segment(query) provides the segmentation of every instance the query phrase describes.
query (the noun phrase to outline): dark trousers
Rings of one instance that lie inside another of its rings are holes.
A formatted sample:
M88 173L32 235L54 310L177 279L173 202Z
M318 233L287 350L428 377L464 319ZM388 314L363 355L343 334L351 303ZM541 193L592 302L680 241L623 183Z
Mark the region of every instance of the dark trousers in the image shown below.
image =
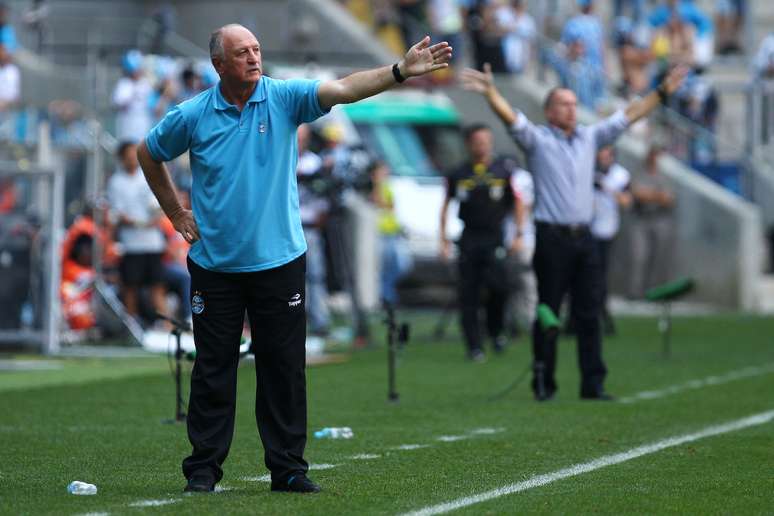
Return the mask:
M563 297L569 292L571 296L571 316L575 320L578 348L578 360L582 375L581 394L592 396L602 391L606 368L602 360L599 312L601 263L593 238L588 230L572 231L563 227L538 222L537 227L536 247L533 262L538 285L538 303L545 304L558 314ZM535 363L535 375L531 384L536 393L553 393L557 388L555 378L557 334L545 334L537 320L533 326L533 352Z
M505 266L503 258L497 258L496 251L501 241L500 237L483 236L479 237L464 236L459 243L459 295L461 314L461 321L468 351L480 350L482 346L479 319L479 312L482 296L482 287L485 291L486 324L489 337L495 338L503 332L505 309L508 293L508 284L505 277Z
M603 315L607 313L609 263L610 251L612 246L613 238L607 239L595 238L594 240L600 263L600 273L598 277L599 283L600 310Z
M189 259L194 338L197 352L192 374L187 424L189 439L193 447L192 454L183 461L183 472L187 479L197 475L209 476L217 482L223 477L222 465L228 455L234 429L239 347L246 310L250 321L257 381L255 413L258 428L265 452L265 463L274 480L282 481L290 475L307 472L308 464L303 458L306 436L305 341L306 334L305 297L305 255L287 264L264 271L240 273L222 273L206 270Z

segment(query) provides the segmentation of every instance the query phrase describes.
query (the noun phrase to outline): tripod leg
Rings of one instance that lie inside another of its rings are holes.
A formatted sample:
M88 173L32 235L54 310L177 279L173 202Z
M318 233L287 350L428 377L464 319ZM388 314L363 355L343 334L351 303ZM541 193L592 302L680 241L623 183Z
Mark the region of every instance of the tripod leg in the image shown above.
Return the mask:
M659 325L662 333L663 349L663 357L668 358L671 354L671 308L670 303L664 303L663 308L662 317Z
M455 310L457 305L456 300L452 300L444 307L443 311L438 319L434 328L433 335L435 339L443 339L445 336L446 328L449 324L449 320Z

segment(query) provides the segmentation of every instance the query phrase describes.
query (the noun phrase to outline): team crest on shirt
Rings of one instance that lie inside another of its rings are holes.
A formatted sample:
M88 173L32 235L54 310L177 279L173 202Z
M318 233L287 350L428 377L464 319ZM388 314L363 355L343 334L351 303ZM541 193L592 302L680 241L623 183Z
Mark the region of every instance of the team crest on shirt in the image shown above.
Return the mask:
M205 306L204 300L201 291L195 291L192 297L191 302L191 309L192 313L198 315L204 312Z
M288 306L290 307L294 307L299 306L302 302L302 297L300 293L297 293L292 296L288 302Z

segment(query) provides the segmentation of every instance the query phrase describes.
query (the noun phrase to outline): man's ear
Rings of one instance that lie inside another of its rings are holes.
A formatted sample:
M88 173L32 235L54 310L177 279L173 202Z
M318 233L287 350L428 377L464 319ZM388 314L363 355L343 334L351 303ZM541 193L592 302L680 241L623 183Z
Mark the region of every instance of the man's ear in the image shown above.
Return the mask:
M222 66L223 65L222 58L218 57L211 57L211 62L217 73L220 75Z

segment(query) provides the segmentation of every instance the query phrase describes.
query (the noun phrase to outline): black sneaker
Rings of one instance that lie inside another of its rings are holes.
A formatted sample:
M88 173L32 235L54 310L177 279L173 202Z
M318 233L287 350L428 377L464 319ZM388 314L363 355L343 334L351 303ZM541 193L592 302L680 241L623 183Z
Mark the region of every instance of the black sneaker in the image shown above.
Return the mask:
M481 349L474 349L468 352L468 358L471 362L478 363L482 363L486 362L486 356Z
M212 478L203 476L192 476L188 481L186 487L184 488L184 492L201 492L199 493L213 492L215 487L215 482Z
M303 493L318 493L321 491L321 487L312 481L304 474L292 475L285 481L272 481L271 486L271 491Z

